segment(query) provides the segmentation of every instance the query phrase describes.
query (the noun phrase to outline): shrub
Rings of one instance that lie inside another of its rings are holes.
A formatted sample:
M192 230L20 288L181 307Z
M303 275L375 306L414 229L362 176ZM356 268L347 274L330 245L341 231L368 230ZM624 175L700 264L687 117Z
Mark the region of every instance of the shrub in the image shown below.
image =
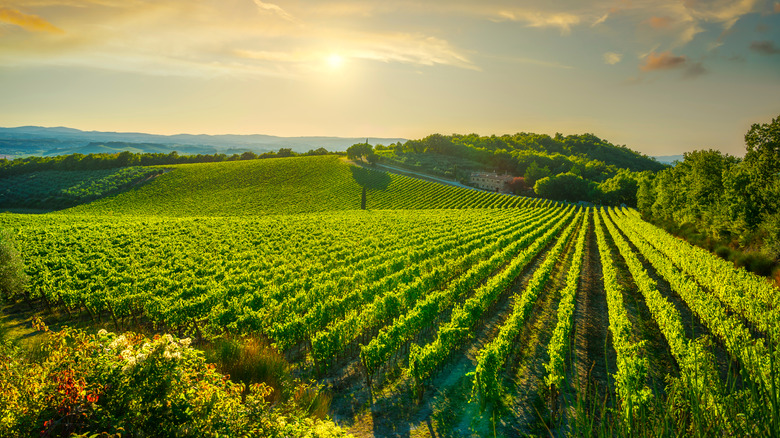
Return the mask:
M0 230L0 297L5 300L14 300L24 292L28 279L24 269L24 265L20 256L13 243L11 235L7 230Z
M345 435L334 423L307 417L302 409L293 404L272 407L267 400L273 390L261 382L248 387L235 383L206 363L202 352L189 347L189 340L166 335L149 338L133 333L118 335L102 330L94 335L66 327L61 332L49 332L44 347L48 354L36 361L10 348L0 349L0 407L0 436L70 436L74 434L110 434L124 437L193 436L324 437ZM38 321L40 329L48 330Z
M774 265L774 261L770 258L760 253L749 253L745 252L735 258L735 265L739 267L743 267L747 270L761 276L771 276Z
M728 246L722 245L718 246L715 250L715 254L725 260L729 260L729 258L731 255L731 250Z
M771 275L774 267L774 261L770 258L762 254L754 254L754 256L750 263L749 270L759 275L767 277Z

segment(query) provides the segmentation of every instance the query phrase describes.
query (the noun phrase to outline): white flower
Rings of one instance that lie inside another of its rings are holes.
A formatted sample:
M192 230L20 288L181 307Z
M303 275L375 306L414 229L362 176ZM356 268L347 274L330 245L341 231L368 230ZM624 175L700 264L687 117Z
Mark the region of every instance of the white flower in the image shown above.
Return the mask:
M142 363L147 357L147 354L141 353L139 353L135 358L135 359L138 363Z
M131 359L129 358L133 358L133 352L129 349L124 349L120 354L122 358L128 361Z
M136 364L136 358L131 356L127 360L127 361L126 365L122 367L122 372L127 372L131 370Z
M188 347L191 343L191 339L188 337L180 340L180 344L185 347Z
M124 347L127 343L127 341L124 335L121 335L115 339L109 346L112 349L117 349L121 347Z
M174 342L173 341L173 339L171 335L169 334L164 334L162 337L162 339L168 343Z
M104 329L100 329L97 333L97 335L101 337L107 335L108 331Z

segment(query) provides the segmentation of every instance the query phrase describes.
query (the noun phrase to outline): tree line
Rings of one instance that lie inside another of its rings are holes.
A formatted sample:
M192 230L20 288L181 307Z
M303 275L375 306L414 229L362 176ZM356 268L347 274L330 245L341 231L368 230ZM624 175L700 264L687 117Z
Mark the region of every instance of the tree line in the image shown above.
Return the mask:
M534 195L550 199L568 201L587 201L599 204L636 206L636 190L644 172L650 173L663 169L665 165L625 147L612 144L592 134L564 136L560 133L553 136L529 133L519 133L514 135L493 136L433 134L420 140L412 140L387 146L377 145L367 159L375 154L382 158L468 183L471 172L485 170L508 173L517 176L511 188L517 194Z
M259 154L249 151L239 154L228 155L223 153L188 155L180 155L176 150L167 154L161 153L134 153L127 151L117 153L75 154L46 157L34 156L10 160L6 159L0 159L0 178L15 175L40 171L56 170L65 171L88 170L99 170L135 166L148 166L231 161L302 156L327 155L332 153L322 147L303 153L298 153L289 148L281 148L276 152L267 152Z
M647 219L664 225L715 250L723 257L735 259L729 249L740 248L753 253L759 253L770 260L736 260L758 271L771 269L771 261L780 258L780 115L769 123L753 124L745 136L746 152L743 159L715 150L698 150L684 154L683 161L656 174L648 174L640 181L637 192L638 208Z

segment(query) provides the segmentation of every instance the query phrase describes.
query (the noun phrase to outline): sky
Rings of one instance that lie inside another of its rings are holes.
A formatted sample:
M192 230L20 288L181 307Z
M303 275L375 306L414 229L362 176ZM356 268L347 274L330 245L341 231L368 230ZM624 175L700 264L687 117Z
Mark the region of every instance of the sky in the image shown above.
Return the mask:
M673 155L696 149L718 149L734 155L744 154L744 135L753 123L768 123L780 114L780 2L757 0L527 0L433 0L429 1L343 0L0 0L0 126L65 126L85 130L179 134L251 134L421 138L433 133L498 135L522 132L576 134L589 133L649 155Z

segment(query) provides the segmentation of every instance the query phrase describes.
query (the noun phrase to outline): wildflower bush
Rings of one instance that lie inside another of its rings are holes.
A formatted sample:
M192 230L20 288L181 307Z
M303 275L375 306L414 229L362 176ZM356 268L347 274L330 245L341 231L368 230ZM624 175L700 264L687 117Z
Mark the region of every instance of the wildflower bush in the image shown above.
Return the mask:
M179 339L167 334L150 338L131 333L117 335L103 330L94 335L70 328L53 333L39 322L37 327L47 331L47 338L36 355L24 354L18 349L4 346L0 352L0 436L120 436L124 437L185 436L331 437L345 435L333 422L306 417L304 410L292 405L277 406L268 402L273 389L262 383L247 386L235 383L205 362L202 352L190 347L189 338Z

